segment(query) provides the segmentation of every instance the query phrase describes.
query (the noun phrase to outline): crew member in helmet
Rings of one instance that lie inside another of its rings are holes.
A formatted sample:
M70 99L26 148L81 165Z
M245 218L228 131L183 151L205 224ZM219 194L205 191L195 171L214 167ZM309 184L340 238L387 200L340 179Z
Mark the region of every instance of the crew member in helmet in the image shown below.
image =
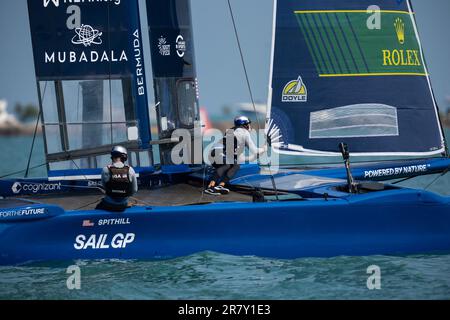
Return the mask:
M112 149L111 154L112 163L104 168L102 174L102 184L106 191L106 195L95 209L99 209L113 211L124 211L128 206L128 198L137 193L138 189L136 175L134 169L130 166L124 165L128 157L126 148L120 146L116 146Z
M229 182L240 169L240 163L244 163L246 159L245 152L245 148L249 148L249 156L247 160L250 161L256 160L257 156L267 151L267 147L265 144L263 148L258 148L251 138L250 129L251 131L251 122L249 118L245 116L239 116L234 119L234 127L228 130L222 142L214 146L212 151L210 160L216 171L204 192L211 195L229 194L230 190L226 187ZM220 159L222 163L217 163L216 159Z

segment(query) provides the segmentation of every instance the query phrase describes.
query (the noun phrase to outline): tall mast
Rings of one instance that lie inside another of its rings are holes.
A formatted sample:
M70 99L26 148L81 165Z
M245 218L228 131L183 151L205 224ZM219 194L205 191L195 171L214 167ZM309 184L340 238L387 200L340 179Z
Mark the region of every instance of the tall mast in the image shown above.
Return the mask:
M192 145L193 147L196 131L200 126L200 118L196 69L190 4L190 0L146 0L149 29L155 97L157 106L156 110L158 121L159 140L152 143L159 145L162 164L171 164L171 150L179 140L171 138L176 129L185 129L190 131ZM193 161L194 154L191 149L189 157Z

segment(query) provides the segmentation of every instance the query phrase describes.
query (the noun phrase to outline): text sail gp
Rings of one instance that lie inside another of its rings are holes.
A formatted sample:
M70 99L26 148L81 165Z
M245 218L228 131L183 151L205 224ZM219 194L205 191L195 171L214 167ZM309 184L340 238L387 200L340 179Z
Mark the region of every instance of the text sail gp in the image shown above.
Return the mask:
M124 233L119 233L112 236L108 234L101 234L99 235L93 234L89 236L81 234L75 237L74 247L76 250L99 249L123 249L135 241L135 233L130 233L122 234Z

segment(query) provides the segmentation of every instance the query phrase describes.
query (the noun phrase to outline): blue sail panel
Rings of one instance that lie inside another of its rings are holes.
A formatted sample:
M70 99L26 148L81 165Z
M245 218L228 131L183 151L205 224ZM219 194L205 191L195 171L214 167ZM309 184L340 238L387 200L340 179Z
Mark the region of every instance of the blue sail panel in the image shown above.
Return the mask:
M83 1L74 3L67 1L42 1L28 0L28 6L36 75L39 80L52 80L90 78L98 78L104 76L118 76L136 73L135 49L141 50L141 35L138 5L138 0L126 1L104 2ZM138 39L139 43L134 40Z
M101 168L109 159L108 155L112 145L119 144L125 145L134 154L135 164L152 162L152 157L149 143L151 139L140 16L138 0L116 1L100 1L28 0L28 9L36 75L45 141L45 146L49 170L84 169Z
M268 117L269 121L269 132L275 133L275 149L282 152L310 155L338 155L338 143L343 142L348 144L353 155L382 155L429 156L445 152L445 144L423 54L410 1L382 0L279 0L275 8L274 37Z
M200 119L198 81L197 81L190 0L146 0L147 15L149 28L150 50L151 52L155 99L157 103L156 114L158 121L158 140L153 142L159 144L160 158L162 164L172 165L172 152L173 144L169 143L175 130L180 129L195 130L201 127ZM191 159L193 163L198 163L196 159ZM194 151L189 153L194 156Z
M146 0L149 26L150 45L154 78L165 78L169 77L180 78L196 78L195 58L190 4L190 0L167 0L163 1L155 0Z

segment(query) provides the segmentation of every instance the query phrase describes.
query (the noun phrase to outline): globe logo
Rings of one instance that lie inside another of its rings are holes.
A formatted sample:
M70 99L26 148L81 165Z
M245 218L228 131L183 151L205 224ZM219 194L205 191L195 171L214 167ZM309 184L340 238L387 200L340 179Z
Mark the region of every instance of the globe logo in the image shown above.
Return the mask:
M86 47L91 46L91 44L102 44L102 41L100 37L103 33L98 30L96 30L91 26L82 24L81 27L75 29L76 34L72 39L72 43L75 44L82 44Z

